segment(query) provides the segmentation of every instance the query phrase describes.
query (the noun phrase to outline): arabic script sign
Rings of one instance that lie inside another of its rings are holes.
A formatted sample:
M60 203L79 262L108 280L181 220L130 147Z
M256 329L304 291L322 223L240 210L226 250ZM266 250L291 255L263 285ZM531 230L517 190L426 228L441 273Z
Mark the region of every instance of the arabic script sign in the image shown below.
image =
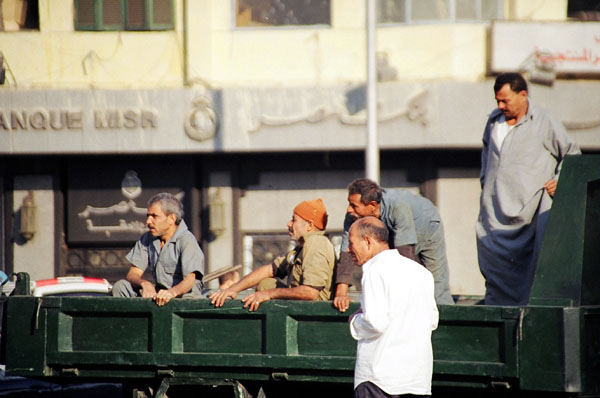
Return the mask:
M600 22L504 22L498 21L493 24L492 31L491 72L501 72L529 70L537 63L553 66L556 73L580 73L585 74L600 73Z
M70 164L68 176L69 187L67 197L67 242L76 245L130 245L147 231L146 222L147 201L155 194L161 192L171 192L183 202L185 208L191 209L186 193L190 189L188 176L193 174L183 161L172 159L152 164L131 160L124 160L117 162L110 158L96 159L83 159ZM169 170L179 170L177 174L166 174L166 164Z

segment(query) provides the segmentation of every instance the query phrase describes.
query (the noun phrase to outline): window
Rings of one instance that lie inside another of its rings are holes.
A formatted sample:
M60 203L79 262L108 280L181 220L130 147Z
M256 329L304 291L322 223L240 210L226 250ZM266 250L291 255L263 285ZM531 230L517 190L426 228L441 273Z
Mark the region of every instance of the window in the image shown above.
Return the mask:
M236 27L267 27L297 25L330 25L330 0L236 0Z
M172 30L174 26L173 17L174 13L173 0L75 0L75 24L76 30L98 31L121 30L147 31L152 30Z
M377 0L377 17L378 23L414 23L438 22L472 22L489 21L495 19L502 19L504 0Z
M0 31L39 30L39 9L38 0L2 0L0 3Z
M569 0L568 5L568 17L576 20L583 21L600 21L600 0Z

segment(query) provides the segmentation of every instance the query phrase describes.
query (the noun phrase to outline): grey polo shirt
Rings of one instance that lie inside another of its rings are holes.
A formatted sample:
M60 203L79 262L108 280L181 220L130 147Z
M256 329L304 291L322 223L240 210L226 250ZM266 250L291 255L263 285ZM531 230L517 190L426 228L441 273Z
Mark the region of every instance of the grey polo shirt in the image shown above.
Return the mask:
M172 238L160 249L160 237L153 237L150 232L146 232L136 243L132 250L127 254L126 259L135 266L144 271L148 268L155 279L156 283L166 288L170 288L180 283L186 275L196 272L196 281L191 293L200 293L202 288L201 280L204 273L204 256L195 237L188 229L184 221L182 220Z
M387 226L389 233L389 244L391 248L407 245L417 244L427 239L429 235L429 228L430 222L440 222L440 217L438 212L434 205L427 199L403 189L395 189L391 190L383 189L380 210L380 220ZM341 250L345 251L349 244L348 239L348 232L354 219L347 214L344 224L344 231L342 238Z
M433 204L427 199L403 189L388 190L384 189L383 192L380 218L388 228L390 232L390 247L397 247L405 245L416 244L422 242L428 238L430 225L431 221L440 223L441 219L437 210Z

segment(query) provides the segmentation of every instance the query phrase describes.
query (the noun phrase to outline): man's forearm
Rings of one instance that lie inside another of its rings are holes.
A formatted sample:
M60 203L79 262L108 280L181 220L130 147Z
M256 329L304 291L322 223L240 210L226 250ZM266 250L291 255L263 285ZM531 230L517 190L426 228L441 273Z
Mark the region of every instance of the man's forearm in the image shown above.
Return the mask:
M348 295L349 285L344 283L338 283L336 286L336 293L335 295L336 297L341 296L346 296Z
M318 298L319 290L313 287L305 285L291 288L278 288L269 290L269 294L271 299L281 299L304 300L315 300Z
M230 286L228 289L231 289L238 293L242 291L255 286L263 280L265 279L274 277L272 265L263 265L244 277L238 282Z
M352 286L352 275L356 268L356 264L353 259L350 253L346 252L342 252L340 255L340 259L337 266L336 275L336 283L340 284L344 284L348 286Z
M143 275L143 271L137 269L132 267L126 276L126 280L134 287L143 288L142 284L147 283L153 285L151 282L142 278Z
M189 274L178 284L169 289L176 296L174 297L179 297L188 292L192 290L192 289L196 280L195 272L194 274L193 272Z

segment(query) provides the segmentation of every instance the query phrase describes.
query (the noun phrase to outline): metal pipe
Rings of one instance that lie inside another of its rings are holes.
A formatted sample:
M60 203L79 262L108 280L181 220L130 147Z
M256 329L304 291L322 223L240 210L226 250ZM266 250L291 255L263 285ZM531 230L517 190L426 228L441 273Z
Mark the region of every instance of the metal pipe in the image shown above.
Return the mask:
M182 61L183 85L187 87L190 85L189 78L189 63L188 59L189 55L189 41L188 34L189 36L188 15L188 0L182 0L182 31Z
M366 177L374 181L379 183L380 176L379 163L379 152L377 136L377 100L376 85L377 81L376 72L376 0L366 0L367 53L367 142L365 154L366 170Z

